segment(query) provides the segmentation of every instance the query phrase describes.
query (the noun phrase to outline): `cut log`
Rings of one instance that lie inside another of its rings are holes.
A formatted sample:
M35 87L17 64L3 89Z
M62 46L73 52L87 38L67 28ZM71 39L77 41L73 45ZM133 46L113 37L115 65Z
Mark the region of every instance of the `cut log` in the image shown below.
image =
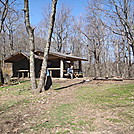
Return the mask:
M99 78L95 78L92 80L96 80L109 81L123 81L123 78L116 78L118 77L114 78L116 77L112 78L105 78L97 77Z

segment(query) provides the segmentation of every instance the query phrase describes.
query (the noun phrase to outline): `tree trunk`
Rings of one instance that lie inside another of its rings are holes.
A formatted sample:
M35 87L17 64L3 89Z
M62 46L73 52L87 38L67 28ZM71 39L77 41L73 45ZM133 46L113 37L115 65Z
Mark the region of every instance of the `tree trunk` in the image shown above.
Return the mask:
M9 0L7 0L4 2L1 1L2 6L4 6L4 9L2 13L1 12L0 25L0 34L2 32L3 28L3 24L6 18L8 11L8 5L9 7L8 3L9 5Z
M40 92L42 92L42 90L45 85L46 77L47 67L48 55L51 43L51 39L53 31L55 21L56 9L57 1L59 0L52 0L52 10L50 18L50 24L49 28L48 33L47 43L44 50L44 55L42 65L40 77L39 83L37 91Z
M128 45L128 54L129 52L128 59L129 57L128 66L128 77L131 78L132 73L132 69L131 58L131 54L130 45Z
M2 5L3 7L4 5L4 9L3 12L0 12L1 13L0 18L0 35L2 33L3 27L4 22L7 16L8 10L8 8L9 0L7 0L4 2L0 1ZM1 66L2 62L1 64L2 60L1 62L2 58L1 53L0 55L0 85L3 85L4 83L3 75Z
M133 58L132 62L134 63L134 43L132 43L132 47L131 45L133 54Z
M37 87L35 75L35 57L34 53L35 49L34 38L34 30L31 26L30 24L29 9L29 0L24 0L24 8L25 22L26 28L29 38L30 52L30 77L32 90L35 90Z

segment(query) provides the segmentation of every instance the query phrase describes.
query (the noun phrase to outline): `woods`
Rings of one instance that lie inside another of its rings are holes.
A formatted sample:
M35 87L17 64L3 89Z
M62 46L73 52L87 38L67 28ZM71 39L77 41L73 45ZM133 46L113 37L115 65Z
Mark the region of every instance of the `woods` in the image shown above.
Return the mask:
M84 12L77 16L73 15L72 7L63 3L62 2L61 6L56 9L57 0L52 0L51 9L49 5L44 5L48 8L43 8L43 17L41 21L37 26L33 26L30 20L30 13L28 0L24 0L24 10L22 10L23 3L19 1L13 0L0 0L0 48L1 50L0 55L1 67L4 72L5 67L4 61L6 57L8 57L15 53L19 51L23 51L30 52L30 74L32 86L33 90L37 89L39 93L42 91L45 83L46 73L48 54L50 50L54 52L61 52L65 54L71 54L76 56L83 57L88 59L88 61L82 63L82 68L85 76L92 77L109 77L113 76L127 78L134 78L134 16L133 18L134 8L133 10L134 2L130 0L89 0L83 11ZM40 78L39 85L37 85L34 72L35 70L34 55L34 51L38 49L44 50L43 62L42 66L42 70L40 74Z

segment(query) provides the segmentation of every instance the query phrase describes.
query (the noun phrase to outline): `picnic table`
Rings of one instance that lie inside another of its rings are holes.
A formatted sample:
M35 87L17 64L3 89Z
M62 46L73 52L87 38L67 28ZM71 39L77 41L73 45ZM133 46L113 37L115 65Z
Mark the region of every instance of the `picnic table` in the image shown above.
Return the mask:
M30 77L30 75L29 70L17 70L18 74L18 78L23 77L24 79L25 76Z

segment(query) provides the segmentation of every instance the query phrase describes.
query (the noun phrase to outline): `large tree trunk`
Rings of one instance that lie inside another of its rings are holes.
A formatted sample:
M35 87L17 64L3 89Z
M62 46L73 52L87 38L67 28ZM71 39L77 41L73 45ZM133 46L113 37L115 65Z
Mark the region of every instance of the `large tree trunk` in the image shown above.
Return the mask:
M34 53L35 49L34 38L34 29L32 28L30 24L29 9L29 1L28 0L24 0L24 7L25 21L26 28L29 38L30 52L30 78L31 82L32 90L35 90L37 87L35 75L35 57Z
M44 55L42 65L40 77L39 83L37 91L40 92L42 92L43 88L44 89L46 78L47 67L48 55L51 43L51 39L53 31L55 21L56 9L57 1L59 0L52 0L52 10L50 18L50 24L48 32L47 43L44 50Z
M0 0L0 4L4 7L3 12L1 12L0 21L0 35L2 33L3 27L4 22L7 16L8 10L8 8L9 0L5 0L5 2L1 1ZM2 54L0 54L0 85L3 85L4 83L3 75L1 67L1 64L2 60L1 62L2 58Z

